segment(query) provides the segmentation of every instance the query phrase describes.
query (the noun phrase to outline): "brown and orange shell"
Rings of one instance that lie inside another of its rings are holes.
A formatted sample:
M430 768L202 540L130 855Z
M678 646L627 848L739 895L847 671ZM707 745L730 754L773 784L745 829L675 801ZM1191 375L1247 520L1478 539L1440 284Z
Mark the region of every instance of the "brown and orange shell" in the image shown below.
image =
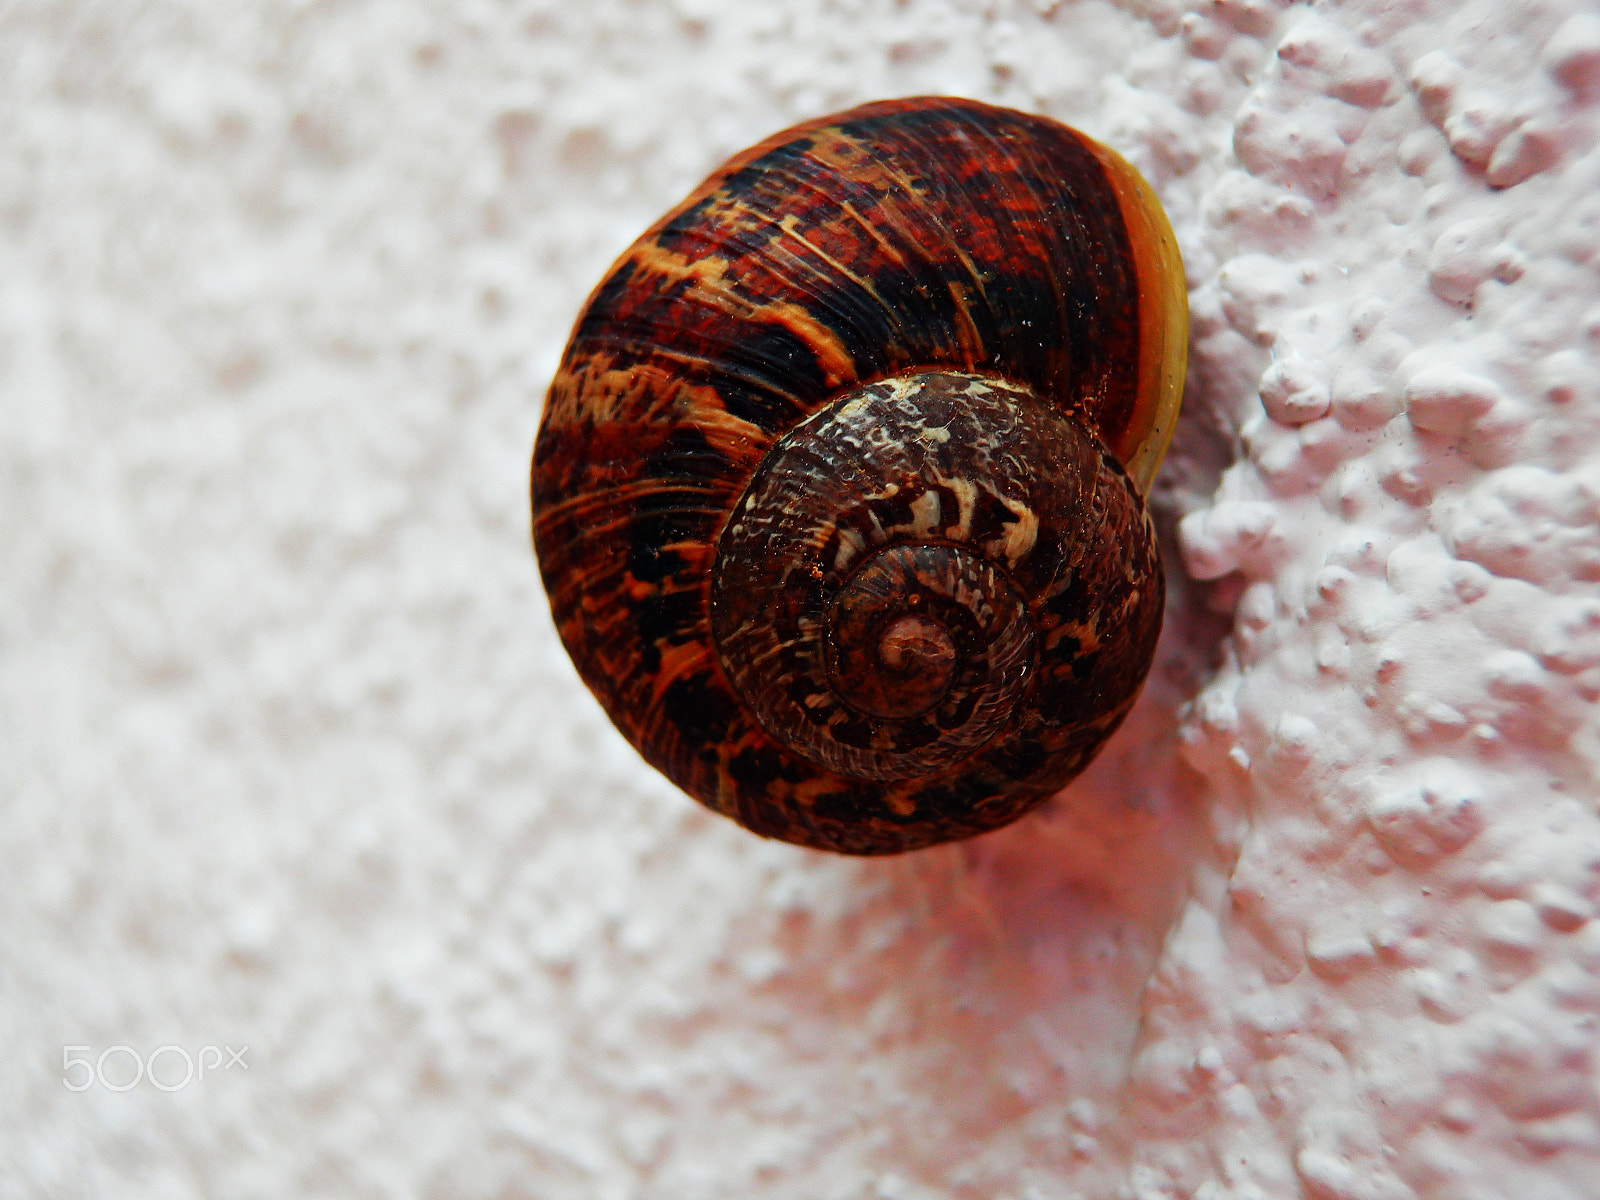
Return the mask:
M1143 179L1114 152L1051 120L956 98L919 98L867 105L779 133L728 162L626 251L587 301L551 388L532 463L533 536L557 628L584 681L641 754L691 796L762 835L851 854L894 853L985 831L1015 820L1080 771L1132 704L1152 658L1162 611L1162 572L1143 498L1172 432L1183 382L1188 310L1181 264L1168 222Z

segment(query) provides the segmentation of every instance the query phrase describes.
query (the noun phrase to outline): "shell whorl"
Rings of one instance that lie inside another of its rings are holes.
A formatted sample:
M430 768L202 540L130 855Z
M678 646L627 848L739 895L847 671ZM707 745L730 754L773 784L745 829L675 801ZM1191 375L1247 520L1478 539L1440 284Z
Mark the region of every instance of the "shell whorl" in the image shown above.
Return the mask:
M633 246L589 299L552 387L533 462L534 535L557 626L586 683L646 758L697 799L766 835L857 854L902 851L1002 825L1072 778L1129 707L1150 660L1161 609L1161 571L1141 496L1170 433L1182 376L1183 288L1169 229L1131 167L1077 133L1044 119L955 99L925 99L868 106L782 133L731 161Z
M1101 625L1116 621L1082 594L1086 580L1102 574L1082 557L1121 521L1139 529L1139 503L1074 419L1003 381L974 375L926 373L893 378L849 393L794 428L767 454L721 535L712 582L712 630L723 670L767 732L811 761L843 775L885 783L932 775L990 742L1003 729L1022 741L1050 736L1030 702L1054 697L1061 684L1051 673L1101 649ZM1124 570L1149 571L1142 562L1120 564Z

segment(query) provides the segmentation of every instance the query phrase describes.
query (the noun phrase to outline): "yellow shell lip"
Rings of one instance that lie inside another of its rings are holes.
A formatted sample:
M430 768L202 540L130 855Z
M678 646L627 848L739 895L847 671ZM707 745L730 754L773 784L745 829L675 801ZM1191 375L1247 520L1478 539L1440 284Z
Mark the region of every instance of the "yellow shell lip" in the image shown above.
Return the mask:
M1111 449L1146 496L1174 433L1185 384L1189 320L1186 276L1174 231L1153 190L1141 174L1116 151L1089 139L1084 140L1100 161L1115 192L1126 223L1136 268L1140 314L1140 344L1137 409L1124 435Z

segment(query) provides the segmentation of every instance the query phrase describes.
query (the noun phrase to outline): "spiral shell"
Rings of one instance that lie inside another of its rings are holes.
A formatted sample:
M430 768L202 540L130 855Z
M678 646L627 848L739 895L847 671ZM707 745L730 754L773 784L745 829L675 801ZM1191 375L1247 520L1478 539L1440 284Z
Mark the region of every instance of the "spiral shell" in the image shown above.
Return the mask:
M952 98L919 98L865 106L790 129L733 158L627 251L588 300L551 388L533 459L534 538L557 628L584 680L639 752L689 794L760 834L860 855L898 852L992 829L1017 817L1072 779L1129 709L1152 659L1162 609L1162 571L1143 497L1170 437L1182 388L1188 308L1172 232L1144 181L1115 153L1048 119Z

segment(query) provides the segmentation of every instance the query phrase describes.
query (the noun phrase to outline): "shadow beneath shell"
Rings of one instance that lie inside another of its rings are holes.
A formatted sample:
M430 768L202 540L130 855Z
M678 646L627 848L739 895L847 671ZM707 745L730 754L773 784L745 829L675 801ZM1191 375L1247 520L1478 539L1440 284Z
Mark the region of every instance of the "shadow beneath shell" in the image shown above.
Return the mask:
M996 833L898 858L853 864L849 875L866 905L852 915L862 924L836 938L875 933L883 940L877 952L857 959L852 972L855 1000L833 1010L839 1021L860 1021L864 1012L884 1025L873 1055L883 1069L897 1072L906 1094L940 1095L939 1121L953 1139L992 1155L1019 1138L1033 1157L1098 1159L1120 1135L1125 1083L1140 1044L1144 994L1170 933L1191 896L1219 897L1232 853L1217 843L1207 788L1179 754L1180 710L1210 682L1231 623L1231 595L1185 577L1175 543L1186 496L1209 497L1228 453L1214 444L1187 449L1186 476L1151 502L1168 572L1167 614L1153 669L1130 716L1083 775L1034 814ZM806 957L805 940L815 929L790 941L789 949ZM904 1041L903 1053L882 1055L885 1045Z
M853 1080L841 1104L853 1131L816 1136L874 1141L875 1112L884 1128L920 1130L916 1145L895 1143L896 1171L949 1195L991 1195L1014 1188L1016 1162L1067 1173L1084 1194L1112 1194L1131 1064L1140 1047L1146 988L1160 965L1167 938L1193 896L1214 910L1223 894L1230 854L1212 833L1238 816L1210 810L1217 802L1179 753L1180 711L1211 680L1231 621L1229 592L1185 578L1175 530L1185 512L1208 501L1233 449L1225 429L1183 425L1151 502L1169 580L1166 617L1153 669L1129 718L1083 775L1040 810L1009 827L974 839L890 859L847 859L770 844L761 851L770 884L730 932L729 961L740 972L745 1024L774 1038L781 1062L811 1064L830 1089Z

